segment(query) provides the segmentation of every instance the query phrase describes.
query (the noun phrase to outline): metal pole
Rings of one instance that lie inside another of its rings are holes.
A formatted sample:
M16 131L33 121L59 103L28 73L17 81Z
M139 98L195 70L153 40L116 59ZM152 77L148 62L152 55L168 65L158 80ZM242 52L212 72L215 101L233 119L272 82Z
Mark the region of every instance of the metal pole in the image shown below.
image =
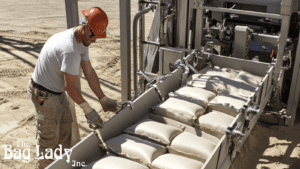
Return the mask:
M121 52L120 50L121 56L121 81L122 101L123 103L129 100L131 100L131 12L130 14L131 9L130 4L130 0L119 0L120 18L120 46Z
M186 38L187 27L188 3L190 1L184 0L178 0L177 3L177 10L181 12L178 12L177 17L176 36L176 46L182 48L186 48Z
M195 8L202 10L207 10L205 9L212 11L227 13L231 13L238 14L254 16L259 17L266 17L274 19L282 19L281 16L282 15L276 14L267 13L259 12L249 11L243 10L239 10L226 8L216 7L203 6L200 4L197 5L199 6Z
M141 11L138 12L134 18L133 23L133 68L133 77L134 95L134 99L136 99L138 97L139 93L138 94L137 79L137 65L138 67L137 58L137 23L140 17L147 13L154 8L154 5L149 5L145 10Z
M145 16L143 15L140 20L139 25L139 34L140 32L139 37L139 68L137 69L144 71L144 63L143 65L144 57L144 46L142 42L143 41L145 41ZM141 11L145 9L145 5L143 3L139 3L139 11ZM141 90L143 93L144 89L144 85L139 86L141 87ZM139 78L138 81L139 83L142 78Z
M79 20L78 7L78 3L77 1L79 0L65 0L66 15L67 19L67 27L68 29L79 25Z
M281 21L281 25L279 41L278 46L278 51L276 59L275 72L275 82L274 86L277 88L274 100L275 100L273 108L276 109L281 109L281 95L283 79L283 71L281 75L280 72L282 70L283 60L284 50L287 42L288 34L290 26L290 20L292 12L293 11L289 10L287 9L291 9L292 5L292 0L285 0L281 5L281 13L280 15L282 20Z
M299 72L300 64L300 39L299 37L298 44L296 54L295 62L293 70L292 81L290 89L290 93L288 101L287 110L286 112L288 116L291 116L291 119L287 119L285 122L286 125L293 126L294 124L295 119L298 106L298 104L300 91L299 83L300 85L300 70Z
M196 21L195 36L195 49L197 49L201 50L202 39L203 35L203 22L204 24L203 20L204 12L203 10L197 10L196 17Z
M78 6L77 0L65 0L65 4L67 21L67 27L68 29L79 25L79 21ZM75 103L71 97L67 94L69 105L72 115L73 120L72 125L72 138L71 145L73 146L80 141L80 136L79 129L77 121L75 106ZM80 72L77 78L77 82L76 83L77 87L81 93L81 88L80 79L82 76L82 72L80 69Z

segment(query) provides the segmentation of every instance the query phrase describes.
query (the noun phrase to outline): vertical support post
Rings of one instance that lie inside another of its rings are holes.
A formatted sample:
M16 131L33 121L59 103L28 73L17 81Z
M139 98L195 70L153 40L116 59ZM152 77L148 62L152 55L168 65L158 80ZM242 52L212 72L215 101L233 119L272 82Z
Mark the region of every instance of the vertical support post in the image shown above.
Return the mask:
M177 3L177 11L179 11L181 12L178 12L177 17L176 36L177 34L176 39L177 47L186 48L187 31L187 27L188 7L188 0L178 0Z
M196 17L195 38L195 47L193 48L200 50L201 50L202 39L203 35L203 18L204 12L201 8L199 11L199 8L196 12Z
M121 59L121 84L122 98L122 102L127 102L125 101L131 100L131 13L130 0L119 0L120 18L120 39Z
M278 52L276 60L275 71L276 77L278 78L279 73L281 69L283 63L283 59L284 49L287 42L287 39L289 30L290 20L290 16L282 16L282 20L280 33L279 42Z
M68 29L79 25L78 3L77 0L65 0L65 4L67 21L67 27ZM73 120L72 125L72 137L71 146L73 146L80 141L80 136L79 129L77 121L75 106L75 102L73 101L69 95L67 95L68 100ZM77 82L76 83L77 87L81 93L81 88L80 79L82 76L82 70L80 70L80 72L77 78Z
M287 110L287 115L292 117L290 118L292 119L287 119L285 122L286 125L293 126L294 124L295 119L298 105L299 100L300 88L299 86L300 82L300 69L299 71L300 65L300 39L299 37L297 48L295 62L293 70L292 81L290 89L290 93L288 101Z
M287 41L290 25L290 20L292 12L293 0L283 0L281 4L281 11L280 15L282 19L281 21L281 25L279 41L277 57L276 56L275 75L275 84L274 86L278 89L274 92L277 92L276 99L275 97L274 109L281 109L281 103L280 103L283 79L283 75L284 71L280 76L280 72L282 68L284 51ZM278 81L279 77L281 79Z
M145 15L144 15L142 16L141 16L139 24L139 69L143 70L143 58L144 48L142 42L143 41L145 40ZM139 5L139 11L141 11L145 9L145 5L141 3Z
M139 68L137 68L143 71L144 71L144 62L143 64L144 58L144 47L142 43L142 41L145 41L145 17L146 16L142 15L139 24ZM139 3L139 11L141 11L145 9L145 5L141 3ZM144 86L142 83L140 86L141 91L144 92ZM139 78L138 81L139 82L141 82L141 79L143 78Z
M67 19L67 27L68 29L79 25L79 21L78 6L78 0L65 0L66 15Z

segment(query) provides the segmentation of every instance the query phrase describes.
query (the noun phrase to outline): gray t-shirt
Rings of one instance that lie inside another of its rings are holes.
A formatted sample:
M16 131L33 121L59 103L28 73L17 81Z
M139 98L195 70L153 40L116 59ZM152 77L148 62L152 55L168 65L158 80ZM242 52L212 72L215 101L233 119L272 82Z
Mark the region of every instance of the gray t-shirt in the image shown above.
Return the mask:
M49 38L42 49L40 54L32 77L34 81L42 86L55 92L61 92L65 91L64 84L64 73L68 73L74 75L79 75L80 64L81 60L88 61L89 59L88 47L86 47L81 43L77 43L76 39L74 35L74 31L72 27L71 29L56 34Z

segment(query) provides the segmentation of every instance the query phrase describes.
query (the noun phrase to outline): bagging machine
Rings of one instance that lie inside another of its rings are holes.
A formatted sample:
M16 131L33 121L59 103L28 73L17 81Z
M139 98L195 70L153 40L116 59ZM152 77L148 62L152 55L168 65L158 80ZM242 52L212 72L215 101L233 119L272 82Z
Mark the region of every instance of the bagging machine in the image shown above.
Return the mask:
M266 109L284 119L284 125L293 125L299 100L299 73L300 59L299 26L299 1L295 0L162 0L153 1L139 0L139 11L135 16L131 27L130 16L130 0L120 0L120 16L122 80L122 99L124 103L121 110L111 119L104 124L102 129L93 132L73 147L69 163L66 154L47 168L92 168L103 167L119 169L175 168L200 169L225 169L229 168L259 118ZM153 21L149 35L145 36L145 15L150 12L155 12ZM133 72L131 77L131 61L133 61ZM133 41L131 49L131 34ZM131 59L131 50L133 54Z

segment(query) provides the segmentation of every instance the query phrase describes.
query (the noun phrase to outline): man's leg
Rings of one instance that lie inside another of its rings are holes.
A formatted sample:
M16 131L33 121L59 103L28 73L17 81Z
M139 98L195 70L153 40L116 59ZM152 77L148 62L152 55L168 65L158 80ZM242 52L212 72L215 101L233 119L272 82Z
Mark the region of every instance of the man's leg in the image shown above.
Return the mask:
M52 157L52 159L45 159L46 149L51 149L53 150L58 147L59 141L59 126L60 128L58 121L59 121L61 117L61 112L58 110L62 108L61 107L58 96L50 96L46 99L44 101L42 105L40 105L37 101L37 99L33 91L32 92L30 88L28 88L29 97L30 97L33 103L35 108L36 128L37 148L39 145L39 151L35 152L37 153L38 163L38 167L39 169L43 169L48 166L48 165L54 161Z
M72 119L72 115L70 110L68 101L65 93L63 93L60 98L61 105L62 107L61 112L62 110L62 115L60 123L59 144L62 144L62 147L65 148L71 148L72 136L72 124L73 120Z

